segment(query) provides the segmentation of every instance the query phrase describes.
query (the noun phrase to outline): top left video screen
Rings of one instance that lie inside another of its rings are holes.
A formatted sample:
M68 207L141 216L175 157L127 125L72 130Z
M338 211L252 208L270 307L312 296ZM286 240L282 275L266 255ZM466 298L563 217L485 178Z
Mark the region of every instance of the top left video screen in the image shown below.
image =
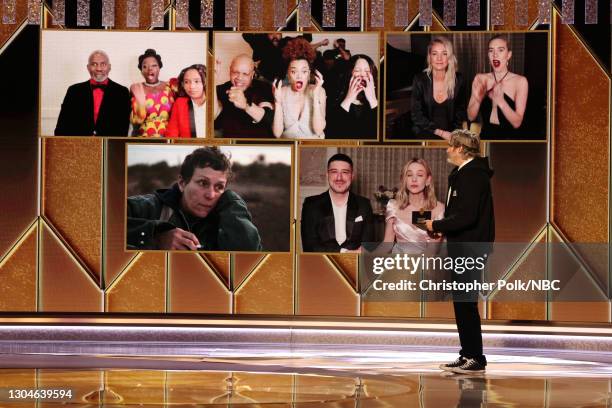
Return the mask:
M207 33L165 32L142 32L43 30L41 36L40 83L40 136L80 136L164 138L186 138L205 137L207 126L207 72L206 61L208 42Z

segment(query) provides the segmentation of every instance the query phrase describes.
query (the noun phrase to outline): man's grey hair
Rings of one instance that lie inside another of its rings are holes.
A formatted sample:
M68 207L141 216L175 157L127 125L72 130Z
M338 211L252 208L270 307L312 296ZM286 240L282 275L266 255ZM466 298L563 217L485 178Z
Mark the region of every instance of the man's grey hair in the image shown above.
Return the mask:
M88 63L90 63L94 55L101 55L105 57L108 62L109 63L110 63L110 59L108 55L105 51L101 50L93 50L95 51L91 52L88 58Z

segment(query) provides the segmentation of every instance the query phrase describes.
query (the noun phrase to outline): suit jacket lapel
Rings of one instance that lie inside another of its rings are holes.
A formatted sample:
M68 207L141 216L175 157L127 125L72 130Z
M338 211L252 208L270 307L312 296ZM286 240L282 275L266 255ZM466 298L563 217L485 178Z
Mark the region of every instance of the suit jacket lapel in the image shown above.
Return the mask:
M335 232L335 226L334 215L332 205L331 198L328 191L323 201L322 214L325 218L324 219L324 224L326 228L328 234L331 239L335 240L336 237Z
M94 115L93 91L89 82L88 80L86 83L86 88L85 90L87 94L86 93L85 104L85 112L87 112L88 118L87 116L88 122L92 124L92 128L95 128Z
M448 177L448 182L449 186L453 186L452 185L455 179L458 172L458 167L455 167L451 172Z
M356 199L354 195L349 191L349 197L347 205L346 224L346 233L347 241L351 241L350 240L354 225L354 221L358 214L358 204Z
M451 172L448 177L448 185L447 196L444 198L447 199L445 211L445 215L447 215L447 211L450 206L453 199L454 183L458 173L458 167L455 167Z

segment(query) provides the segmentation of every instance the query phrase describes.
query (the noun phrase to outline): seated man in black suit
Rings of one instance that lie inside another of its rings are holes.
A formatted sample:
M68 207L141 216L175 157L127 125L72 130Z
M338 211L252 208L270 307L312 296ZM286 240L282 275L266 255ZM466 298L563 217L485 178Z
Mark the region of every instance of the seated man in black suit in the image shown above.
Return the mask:
M58 136L127 136L128 134L131 105L129 90L108 78L111 66L108 56L104 51L96 50L91 53L88 60L87 68L91 78L87 81L71 85L68 89L63 101L54 134Z
M272 123L274 115L273 108L274 98L271 84L254 78L255 74L255 65L253 60L249 55L240 54L231 61L229 72L230 80L216 86L216 97L214 111L215 118L214 122L215 134L220 137L274 138L272 131Z
M329 190L319 195L306 198L302 207L301 226L302 247L304 252L361 252L363 242L373 242L373 212L370 202L367 198L351 193L350 188L354 175L353 164L351 158L344 154L339 153L334 155L328 160L327 167Z

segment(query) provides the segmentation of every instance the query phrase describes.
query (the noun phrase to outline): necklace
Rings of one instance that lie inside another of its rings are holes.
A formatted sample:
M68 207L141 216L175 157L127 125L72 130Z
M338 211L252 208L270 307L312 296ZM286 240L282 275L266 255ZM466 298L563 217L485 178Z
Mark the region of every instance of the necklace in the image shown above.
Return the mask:
M493 73L494 79L496 83L501 83L509 73L509 71L506 71L506 72L500 80L498 82L496 75L495 76L495 71L491 72Z
M150 84L146 82L144 82L144 85L148 87L155 87L161 84L162 81L159 81L159 79L156 83L152 84Z

